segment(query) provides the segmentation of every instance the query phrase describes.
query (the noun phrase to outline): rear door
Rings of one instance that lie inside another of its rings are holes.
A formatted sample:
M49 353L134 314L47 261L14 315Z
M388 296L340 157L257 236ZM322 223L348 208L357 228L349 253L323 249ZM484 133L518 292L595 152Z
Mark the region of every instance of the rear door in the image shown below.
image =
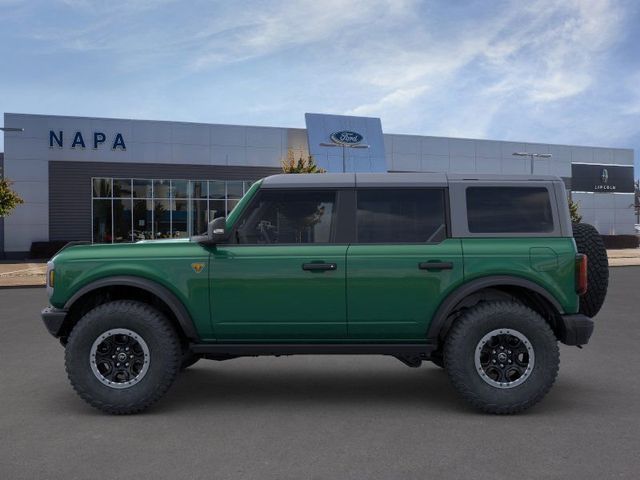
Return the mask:
M463 280L463 267L461 240L448 237L446 188L359 188L356 192L356 241L349 247L347 255L347 289L349 338L386 341L425 339L431 317L446 294Z
M340 244L336 242L339 195L337 189L308 189L304 190L282 189L262 189L245 211L233 234L235 243L217 246L212 250L210 291L215 337L222 340L266 340L277 341L346 338L346 243Z

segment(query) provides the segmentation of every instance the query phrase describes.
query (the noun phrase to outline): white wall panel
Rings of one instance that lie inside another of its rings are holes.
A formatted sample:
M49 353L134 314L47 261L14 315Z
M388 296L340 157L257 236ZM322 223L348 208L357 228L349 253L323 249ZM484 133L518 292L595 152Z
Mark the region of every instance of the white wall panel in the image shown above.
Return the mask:
M246 145L250 147L268 147L281 149L283 144L283 135L286 131L284 129L265 127L246 127Z
M432 155L449 155L449 139L441 137L421 137L421 152L424 156L425 154Z
M416 136L402 135L395 135L393 142L393 151L394 155L401 154L409 154L418 155L420 151L420 138Z
M529 160L522 157L516 157L512 156L506 158L503 156L501 161L502 167L501 173L506 174L525 174L530 172Z
M453 158L453 157L468 156L475 157L475 140L464 139L450 138L449 141L449 147L450 157Z
M48 241L48 224L13 224L8 217L5 221L5 229L4 233L5 249L6 252L25 252L30 250L31 243L37 241Z
M420 170L420 164L419 157L417 153L394 153L392 169L395 171L411 171L415 172Z
M23 206L27 206L31 203L48 203L48 182L34 181L15 181L12 186L15 191L25 202Z
M614 163L624 165L634 165L634 151L629 149L615 149L613 153L614 153Z
M210 126L203 124L181 123L173 123L172 126L172 138L171 136L172 143L207 146L210 145Z
M595 209L595 203L594 196L597 194L589 193L582 193L572 192L572 199L577 202L581 210L586 209Z
M572 162L574 163L578 162L579 163L595 163L593 149L588 147L572 146L571 149Z
M423 152L421 160L420 171L433 172L445 172L449 171L449 155L440 155L424 154Z
M218 125L212 125L210 128L210 141L211 145L224 146L246 146L246 127L242 126Z
M615 194L609 193L598 193L594 195L594 207L597 209L608 209L613 210L615 207L615 199L614 201Z
M477 157L475 165L476 167L476 172L482 174L500 174L502 169L502 160L499 158L489 158Z
M631 208L630 206L634 205L634 193L622 193L613 195L614 203L614 207L617 209L623 208L621 209Z
M148 121L132 121L132 141L135 143L171 143L172 137L172 122Z
M279 167L283 158L282 150L278 147L274 148L262 147L247 147L246 152L247 165L254 166L262 166Z
M525 152L525 144L517 142L500 142L501 154L502 159L508 159L519 158L512 155L515 152Z
M450 172L455 173L476 173L475 161L475 157L459 156L450 155Z
M475 144L476 148L476 157L491 158L501 158L501 149L500 142L496 141L484 140L477 140Z
M175 143L172 146L172 157L173 163L198 164L208 164L210 156L210 147L207 145L183 144Z
M48 180L48 160L36 160L32 159L26 160L17 160L10 156L10 159L4 161L4 177L5 177L13 181L37 181L46 183Z
M567 161L560 161L557 159L552 157L550 160L549 174L558 176L563 177L571 177L571 163Z
M212 146L210 153L210 163L214 165L247 165L246 152L246 148L238 146Z
M48 203L36 203L30 202L27 204L18 205L9 217L5 218L6 225L10 228L17 225L48 225L49 217L49 207Z

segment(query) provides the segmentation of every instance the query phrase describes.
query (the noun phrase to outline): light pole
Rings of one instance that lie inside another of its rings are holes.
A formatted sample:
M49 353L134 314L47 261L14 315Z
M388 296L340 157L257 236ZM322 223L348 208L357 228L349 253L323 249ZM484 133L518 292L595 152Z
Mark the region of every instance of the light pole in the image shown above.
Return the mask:
M331 147L342 147L342 159L343 173L346 172L346 148L358 148L362 149L371 147L368 145L362 144L330 143L320 143L320 146Z
M530 158L530 173L533 174L534 172L534 158L551 158L552 154L537 153L519 152L515 152L511 154L514 156L525 156Z

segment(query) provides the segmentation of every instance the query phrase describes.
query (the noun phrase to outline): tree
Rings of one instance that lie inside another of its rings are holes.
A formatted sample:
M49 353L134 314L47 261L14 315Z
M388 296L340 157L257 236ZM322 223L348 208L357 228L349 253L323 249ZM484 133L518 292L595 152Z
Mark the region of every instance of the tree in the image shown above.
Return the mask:
M312 155L308 155L306 159L301 156L298 160L295 159L295 155L292 149L288 149L287 158L281 162L283 172L286 173L296 174L301 173L324 173L327 171L315 165L315 161Z
M17 205L25 203L20 196L11 189L12 182L7 179L0 179L0 217L4 217L8 215Z
M570 199L569 200L569 206L571 222L574 223L580 223L582 219L582 217L579 213L579 208L578 204L574 201Z

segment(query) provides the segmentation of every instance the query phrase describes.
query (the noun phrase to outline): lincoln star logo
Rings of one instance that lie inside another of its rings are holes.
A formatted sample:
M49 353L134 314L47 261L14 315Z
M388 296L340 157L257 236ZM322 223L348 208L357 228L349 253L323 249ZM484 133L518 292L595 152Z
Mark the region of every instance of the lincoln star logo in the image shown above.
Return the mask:
M335 132L330 135L330 139L335 143L341 145L356 145L362 142L364 137L360 134L356 132L350 131L341 131Z
M603 184L607 184L608 183L609 173L608 175L608 171L606 168L602 170L601 175L601 179Z
M192 263L191 266L195 273L200 273L204 268L204 263Z

